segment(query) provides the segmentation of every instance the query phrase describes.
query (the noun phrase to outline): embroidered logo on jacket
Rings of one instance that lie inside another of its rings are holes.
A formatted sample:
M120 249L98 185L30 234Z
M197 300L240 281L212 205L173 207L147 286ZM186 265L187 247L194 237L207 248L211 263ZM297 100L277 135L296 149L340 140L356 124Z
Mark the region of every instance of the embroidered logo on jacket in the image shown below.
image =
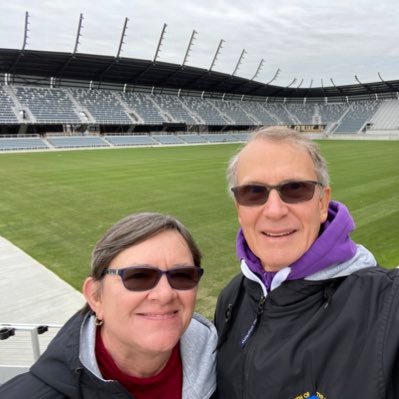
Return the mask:
M327 397L322 394L318 392L312 394L311 392L306 392L293 398L294 399L327 399Z

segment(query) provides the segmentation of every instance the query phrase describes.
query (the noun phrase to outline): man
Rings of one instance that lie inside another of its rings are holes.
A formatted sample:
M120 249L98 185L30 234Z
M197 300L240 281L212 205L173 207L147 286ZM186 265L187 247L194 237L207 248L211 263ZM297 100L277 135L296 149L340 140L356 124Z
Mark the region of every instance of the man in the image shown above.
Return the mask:
M373 255L365 248L353 242L349 236L355 225L345 205L331 200L331 191L326 163L316 144L289 128L273 127L255 132L240 152L231 160L228 171L228 180L235 202L241 228L237 237L237 254L241 261L241 273L232 280L219 297L215 317L219 338L217 365L218 397L225 399L301 399L305 398L334 399L399 399L399 270L386 270L379 267Z

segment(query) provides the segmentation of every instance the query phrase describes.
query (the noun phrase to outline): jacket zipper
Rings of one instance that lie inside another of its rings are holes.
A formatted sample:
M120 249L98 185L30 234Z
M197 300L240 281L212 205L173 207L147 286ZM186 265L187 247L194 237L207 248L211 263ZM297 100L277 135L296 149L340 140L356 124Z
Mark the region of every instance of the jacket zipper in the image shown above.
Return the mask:
M247 332L241 342L241 347L247 351L246 359L246 363L250 360L247 360L253 356L251 356L250 347L251 345L245 347L249 340L254 334L258 325L264 310L265 300L266 302L266 297L262 294L259 300L257 310L256 316ZM245 399L247 394L249 374L250 367L245 367L244 375L245 375L243 387L243 398Z
M266 297L262 294L260 299L258 303L258 306L256 316L247 332L241 341L241 347L244 347L249 339L253 334L256 328L260 318L263 313L265 301L266 301Z

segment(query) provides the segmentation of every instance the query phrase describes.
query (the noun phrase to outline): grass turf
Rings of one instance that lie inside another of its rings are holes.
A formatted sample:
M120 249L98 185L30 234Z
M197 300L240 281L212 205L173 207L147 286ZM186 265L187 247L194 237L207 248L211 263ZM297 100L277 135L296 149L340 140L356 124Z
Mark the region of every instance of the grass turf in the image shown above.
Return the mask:
M140 211L157 211L175 215L190 229L203 252L206 272L201 284L197 309L212 318L217 293L239 269L235 256L235 235L238 228L234 207L228 196L224 177L227 162L238 145L220 145L123 149L7 154L0 155L0 233L79 290L89 270L90 253L96 242L109 226L128 214ZM398 171L399 141L388 142L362 141L321 141L320 146L329 163L332 180L333 198L347 204L358 226L352 237L371 250L383 266L393 267L399 264L399 175Z

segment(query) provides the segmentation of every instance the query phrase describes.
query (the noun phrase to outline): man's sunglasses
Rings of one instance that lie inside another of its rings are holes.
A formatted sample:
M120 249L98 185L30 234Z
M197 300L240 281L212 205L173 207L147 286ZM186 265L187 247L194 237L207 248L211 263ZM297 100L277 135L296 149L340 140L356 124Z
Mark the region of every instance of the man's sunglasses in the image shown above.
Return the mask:
M277 190L282 201L289 204L293 204L311 200L313 197L316 185L323 185L317 181L290 181L277 185L271 185L251 184L238 186L231 188L237 203L244 206L257 206L265 204L268 199L270 191L273 189Z
M125 287L127 289L131 291L144 291L152 289L156 286L163 275L166 275L168 282L173 289L180 290L190 290L197 286L204 272L203 268L192 266L178 267L164 271L152 266L134 266L130 267L117 269L108 269L104 270L103 275L107 274L120 276Z

